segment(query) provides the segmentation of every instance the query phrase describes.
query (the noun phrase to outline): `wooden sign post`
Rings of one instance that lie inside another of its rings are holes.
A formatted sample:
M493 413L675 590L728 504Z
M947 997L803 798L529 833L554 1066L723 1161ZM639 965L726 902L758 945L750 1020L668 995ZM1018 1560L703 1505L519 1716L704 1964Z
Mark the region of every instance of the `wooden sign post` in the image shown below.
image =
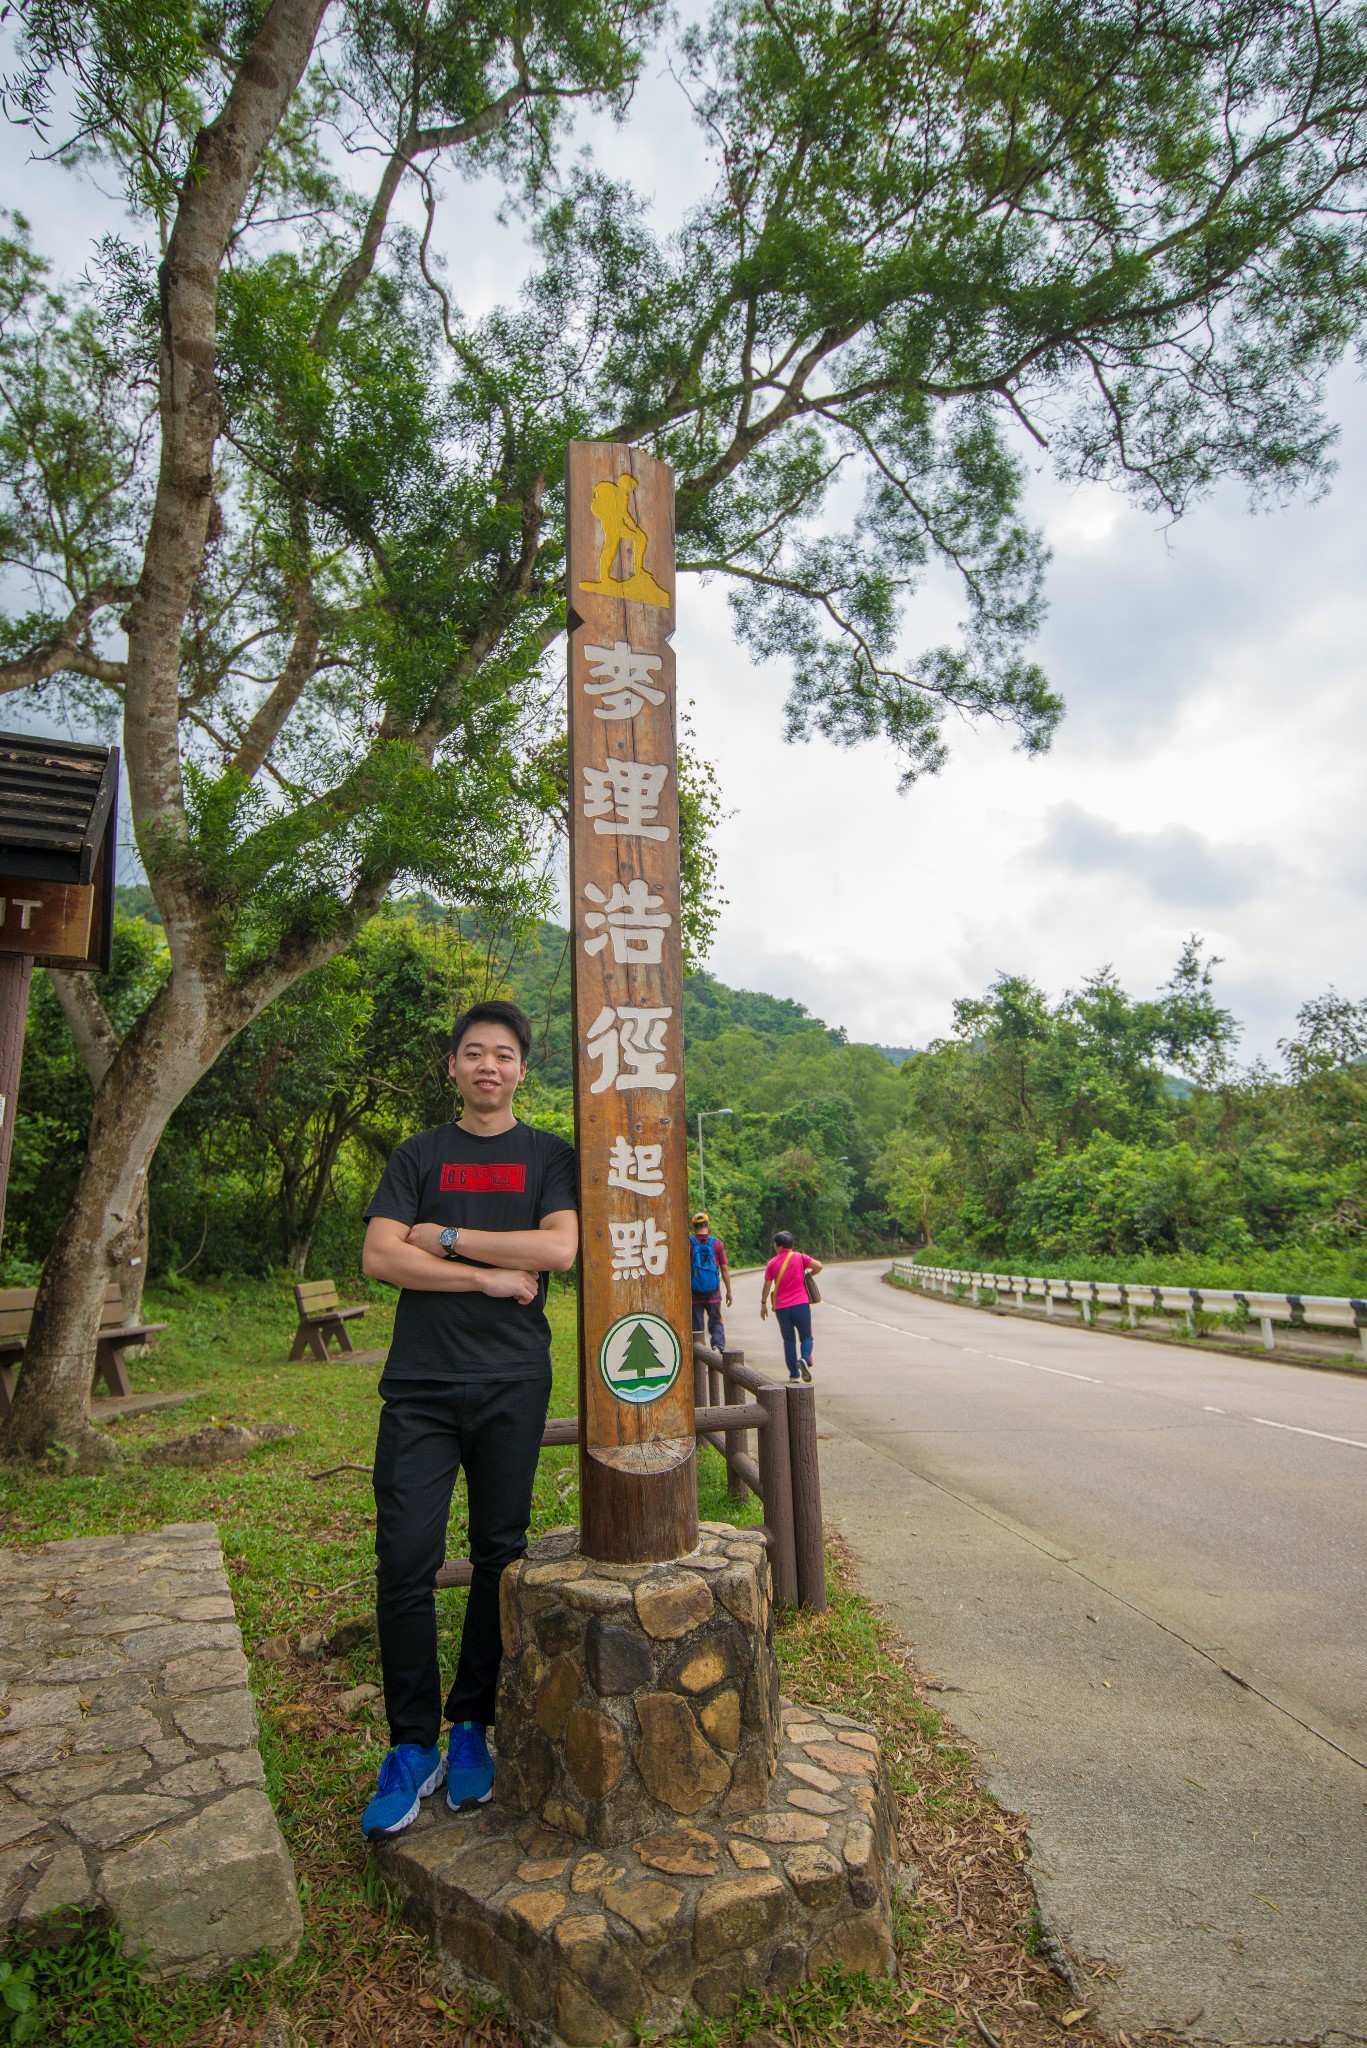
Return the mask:
M569 736L576 1110L581 1192L580 1323L581 1548L587 1556L622 1563L676 1558L691 1553L698 1541L684 1092L675 676L670 638L674 623L673 474L666 464L621 445L574 442L568 453Z

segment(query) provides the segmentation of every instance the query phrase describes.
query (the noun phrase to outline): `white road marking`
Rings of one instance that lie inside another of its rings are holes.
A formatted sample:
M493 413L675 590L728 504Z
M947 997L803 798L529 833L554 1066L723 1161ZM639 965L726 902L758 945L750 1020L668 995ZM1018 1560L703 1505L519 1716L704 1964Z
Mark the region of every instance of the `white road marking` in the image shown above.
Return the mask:
M827 1301L822 1304L857 1319L865 1321L916 1341L929 1342L946 1340L935 1340L900 1326L887 1323L858 1311L848 1309L839 1304Z
M1107 1384L1098 1378L1043 1365L1036 1362L1023 1360L1003 1354L983 1353L982 1355L998 1360L1060 1376L1068 1377L1089 1384L1100 1385Z
M1302 1434L1339 1444L1367 1450L1367 1442L1348 1438L1299 1426L1287 1424L1256 1416L1249 1416L1249 1420L1262 1425L1276 1428L1294 1433Z
M1203 1412L1218 1414L1224 1414L1228 1412L1216 1406L1204 1405Z
M854 1311L828 1301L825 1306L833 1307L839 1312L870 1323L916 1341L940 1343L944 1348L955 1348L964 1352L1018 1365L1095 1385L1105 1385L1104 1381L1093 1377L1046 1366L1004 1355L991 1353L972 1346L954 1345L951 1340L940 1338L934 1339L906 1329L902 1326L889 1324L859 1311Z

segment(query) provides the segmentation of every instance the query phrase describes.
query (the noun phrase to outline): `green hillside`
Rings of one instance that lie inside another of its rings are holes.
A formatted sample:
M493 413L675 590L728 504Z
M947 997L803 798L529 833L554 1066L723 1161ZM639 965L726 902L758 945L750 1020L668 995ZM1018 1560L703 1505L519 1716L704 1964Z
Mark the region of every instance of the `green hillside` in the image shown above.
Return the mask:
M696 1120L702 1114L706 1204L735 1261L759 1258L780 1226L824 1256L924 1243L935 1262L1359 1295L1367 1291L1367 1007L1331 993L1303 1004L1281 1074L1233 1065L1238 1030L1193 942L1156 996L1132 997L1107 970L1056 999L1016 976L954 1004L951 1030L922 1051L854 1043L793 1000L732 988L705 971L686 977L683 1028L692 1202L702 1199ZM498 991L515 995L533 1019L535 1048L520 1105L526 1118L573 1136L568 934L546 922L515 942L420 898L389 905L340 959L309 976L233 1042L173 1117L153 1167L149 1264L153 1272L356 1272L364 1204L394 1143L454 1112L445 1066L451 1016L469 1001ZM51 982L38 974L31 1002L2 1262L9 1281L31 1279L61 1223L79 1165L91 1108L91 1093ZM117 1030L127 1030L165 973L165 941L143 891L121 891L113 970L99 988Z

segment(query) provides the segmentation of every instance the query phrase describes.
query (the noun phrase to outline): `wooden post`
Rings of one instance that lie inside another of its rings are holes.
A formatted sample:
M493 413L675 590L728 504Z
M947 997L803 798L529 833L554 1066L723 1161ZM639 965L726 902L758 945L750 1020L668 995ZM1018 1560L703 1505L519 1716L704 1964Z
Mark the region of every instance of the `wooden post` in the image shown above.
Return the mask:
M827 1609L822 1515L814 1388L806 1384L788 1388L788 1429L791 1470L792 1505L798 1600L819 1614Z
M580 1266L581 1545L586 1555L611 1562L666 1560L691 1553L698 1538L684 1098L675 676L670 638L674 623L673 474L667 466L625 445L573 442L567 460L570 879L582 1244Z
M3 1230L8 1176L12 1152L16 1110L24 1046L26 1015L33 964L32 956L0 954L0 1234Z
M780 1604L794 1605L799 1597L794 1532L791 1461L788 1431L790 1389L784 1385L764 1384L755 1396L768 1413L768 1425L758 1432L758 1455L765 1523L770 1535L770 1560L775 1600Z

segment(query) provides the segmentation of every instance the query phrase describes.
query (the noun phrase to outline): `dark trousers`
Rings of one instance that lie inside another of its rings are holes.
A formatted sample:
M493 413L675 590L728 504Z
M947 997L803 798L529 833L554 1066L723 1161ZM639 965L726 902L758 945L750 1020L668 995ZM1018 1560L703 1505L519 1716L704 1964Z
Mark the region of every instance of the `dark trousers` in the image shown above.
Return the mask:
M800 1341L802 1357L810 1363L813 1349L813 1340L810 1302L803 1302L775 1310L783 1341L786 1364L790 1378L798 1378L798 1346Z
M722 1319L721 1298L719 1292L711 1297L694 1295L692 1299L692 1329L700 1334L707 1328L713 1347L719 1351L725 1350L725 1332Z
M551 1385L549 1373L538 1379L395 1383L385 1391L374 1464L379 1644L391 1743L435 1744L441 1721L434 1579L444 1559L452 1493L461 1465L466 1469L472 1578L455 1678L444 1708L448 1720L492 1724L501 1653L499 1582L504 1568L525 1552L532 1493Z

